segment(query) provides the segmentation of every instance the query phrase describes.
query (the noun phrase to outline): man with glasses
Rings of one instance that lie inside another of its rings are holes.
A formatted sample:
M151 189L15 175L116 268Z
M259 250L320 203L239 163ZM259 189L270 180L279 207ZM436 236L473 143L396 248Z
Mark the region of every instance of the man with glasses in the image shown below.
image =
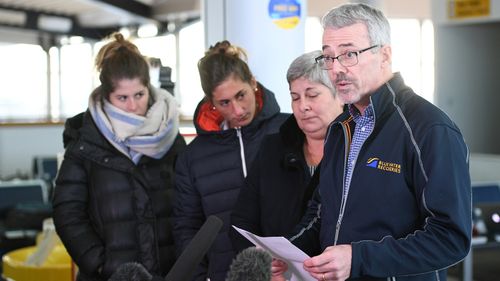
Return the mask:
M304 267L316 280L344 280L350 278L358 280L447 280L446 268L462 260L469 252L471 236L471 190L468 162L469 151L457 126L442 111L413 92L404 82L400 74L392 72L391 63L390 27L388 21L380 11L364 4L346 4L331 10L323 17L323 54L315 59L329 74L339 97L349 107L331 126L326 140L317 195L308 215L290 240L313 257L304 261Z

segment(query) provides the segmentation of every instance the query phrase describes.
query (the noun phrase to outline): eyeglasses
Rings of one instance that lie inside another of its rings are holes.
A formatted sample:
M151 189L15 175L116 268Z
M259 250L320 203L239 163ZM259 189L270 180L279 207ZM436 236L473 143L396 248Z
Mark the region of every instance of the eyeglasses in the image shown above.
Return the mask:
M372 49L377 47L381 47L383 45L374 45L367 48L357 51L350 51L340 55L333 57L326 55L322 55L315 58L316 63L318 63L322 69L327 70L329 70L333 68L334 60L337 59L340 64L345 67L350 67L356 65L358 62L358 55L364 52Z

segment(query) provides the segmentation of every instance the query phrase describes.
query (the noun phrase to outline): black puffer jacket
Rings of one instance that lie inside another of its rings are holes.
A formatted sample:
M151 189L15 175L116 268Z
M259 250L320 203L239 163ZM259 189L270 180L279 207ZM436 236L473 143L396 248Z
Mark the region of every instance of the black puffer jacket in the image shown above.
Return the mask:
M257 100L261 102L262 109L250 124L240 129L245 158L242 160L240 140L237 129L219 130L218 123L209 131L205 125L211 117L217 117L210 114L210 106L202 100L195 113L195 125L198 135L188 146L185 152L180 155L176 168L176 197L174 201L174 235L179 254L181 253L205 221L208 216L215 215L222 219L224 224L206 258L194 274L196 280L201 280L205 281L207 277L212 281L218 281L225 280L226 273L235 254L228 233L230 226L230 214L236 202L240 189L244 185L243 160L249 168L258 151L261 141L266 135L278 132L280 126L289 115L281 114L273 93L259 85L260 90L257 94Z
M72 258L79 267L79 280L106 280L123 263L133 261L141 263L147 270L156 275L165 275L176 260L170 222L171 204L174 180L174 163L178 153L184 149L186 144L182 136L178 135L168 153L161 159L154 159L144 156L137 165L118 151L101 135L88 111L67 120L64 135L64 141L66 149L65 156L57 177L53 203L56 230ZM102 274L97 274L100 267Z
M247 178L245 186L241 190L236 206L231 215L231 224L239 227L260 236L281 236L288 235L300 221L314 192L317 182L311 183L311 175L303 153L303 147L305 140L305 135L298 125L294 116L290 116L286 122L281 126L279 134L270 135L263 140L261 147ZM234 230L230 232L234 247L239 251L252 245L249 241Z

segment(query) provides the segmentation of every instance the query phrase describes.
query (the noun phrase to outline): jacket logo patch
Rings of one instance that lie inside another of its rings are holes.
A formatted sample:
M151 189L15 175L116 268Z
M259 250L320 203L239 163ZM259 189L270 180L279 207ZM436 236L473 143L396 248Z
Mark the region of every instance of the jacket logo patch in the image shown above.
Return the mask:
M396 163L385 162L376 157L372 158L369 158L367 162L367 166L373 168L389 172L397 173L401 173L401 165Z

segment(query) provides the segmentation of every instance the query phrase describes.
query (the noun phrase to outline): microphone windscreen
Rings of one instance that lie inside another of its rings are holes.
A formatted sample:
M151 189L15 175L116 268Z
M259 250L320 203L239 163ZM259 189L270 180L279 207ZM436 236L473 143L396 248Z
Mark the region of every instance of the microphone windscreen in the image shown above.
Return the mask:
M114 273L113 273L108 281L151 281L153 277L140 263L133 262L129 262L123 264L119 266Z
M209 216L198 232L195 235L178 258L165 278L166 281L186 281L191 280L192 275L204 256L208 251L217 236L217 235L223 224L222 220L215 216Z
M227 276L226 281L239 281L243 280L250 281L271 281L271 269L272 257L269 253L264 250L255 247L251 247L244 250L237 255L231 264L230 269Z

